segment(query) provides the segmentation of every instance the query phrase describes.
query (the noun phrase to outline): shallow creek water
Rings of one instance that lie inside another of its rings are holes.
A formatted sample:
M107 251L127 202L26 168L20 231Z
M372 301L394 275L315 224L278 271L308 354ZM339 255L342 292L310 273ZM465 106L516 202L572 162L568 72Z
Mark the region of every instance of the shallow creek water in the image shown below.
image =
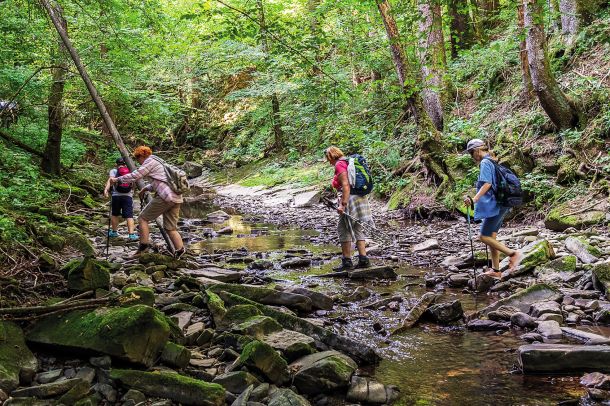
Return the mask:
M393 282L356 282L343 279L322 278L317 275L329 272L338 261L319 261L309 270L285 270L277 267L266 272L266 276L273 278L280 284L299 284L330 295L342 295L351 293L359 286L364 286L375 294L364 302L350 303L336 306L334 311L317 313L330 321L337 331L374 347L383 358L376 368L364 371L383 383L399 386L402 396L396 405L554 405L562 401L578 399L584 392L579 383L580 376L524 376L514 371L516 362L515 350L525 343L518 338L520 331L510 331L500 335L495 333L470 332L462 327L442 327L426 323L420 324L403 334L391 337L376 332L373 327L376 321L387 331L399 325L408 310L408 300L418 298L424 293L423 276L427 270L410 267L403 263L396 263L400 277ZM206 254L245 247L248 251L260 253L271 259L283 257L288 249L305 249L319 257L340 252L337 246L316 244L317 231L246 223L241 216L232 216L227 222L203 225L217 230L230 225L234 230L234 234L200 241L191 240L190 249L196 253ZM442 293L442 301L460 300L466 313L482 308L494 300L486 295L475 296L456 290L448 289ZM365 309L363 304L392 296L403 296L399 312ZM382 264L381 260L374 260L374 264Z

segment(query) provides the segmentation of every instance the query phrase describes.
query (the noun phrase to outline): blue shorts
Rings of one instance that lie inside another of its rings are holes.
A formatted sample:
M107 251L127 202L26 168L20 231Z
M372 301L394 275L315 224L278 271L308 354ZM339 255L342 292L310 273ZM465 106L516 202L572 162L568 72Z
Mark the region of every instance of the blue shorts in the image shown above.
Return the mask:
M497 233L501 226L504 218L506 214L510 211L509 207L500 206L500 210L498 215L488 218L483 219L481 224L480 231L480 236L486 236L491 237L493 233Z
M112 196L111 206L111 212L112 216L121 216L126 219L133 218L133 200L131 196Z

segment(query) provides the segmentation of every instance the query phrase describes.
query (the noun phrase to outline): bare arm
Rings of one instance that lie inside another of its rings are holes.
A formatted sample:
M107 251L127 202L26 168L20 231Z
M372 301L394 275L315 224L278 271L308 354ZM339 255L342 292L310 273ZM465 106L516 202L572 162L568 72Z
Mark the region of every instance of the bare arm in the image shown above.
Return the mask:
M105 185L104 192L103 192L105 197L108 197L111 185L111 178L109 177Z
M473 199L474 203L478 202L479 199L486 193L487 193L492 186L492 184L490 183L485 183L479 190Z
M341 200L338 208L338 212L342 215L345 210L349 201L350 191L350 187L348 178L347 171L339 174L338 180L341 186L342 194Z

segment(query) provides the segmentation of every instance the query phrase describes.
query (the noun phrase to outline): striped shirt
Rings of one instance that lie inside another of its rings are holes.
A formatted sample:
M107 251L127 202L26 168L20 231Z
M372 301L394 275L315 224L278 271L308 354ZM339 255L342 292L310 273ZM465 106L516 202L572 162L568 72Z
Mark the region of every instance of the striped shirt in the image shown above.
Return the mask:
M143 163L138 169L130 173L117 178L119 183L127 183L134 182L144 177L148 178L150 184L146 186L147 190L153 190L156 192L157 196L166 201L176 203L182 203L183 201L182 195L174 193L167 182L167 178L162 164L151 155Z

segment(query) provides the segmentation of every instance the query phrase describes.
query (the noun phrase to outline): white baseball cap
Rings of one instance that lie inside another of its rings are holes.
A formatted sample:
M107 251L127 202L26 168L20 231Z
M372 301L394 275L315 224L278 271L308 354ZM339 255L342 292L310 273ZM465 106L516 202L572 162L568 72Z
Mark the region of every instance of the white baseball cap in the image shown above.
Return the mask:
M467 147L464 153L469 153L473 150L475 149L486 145L484 141L480 139L472 139L467 143Z

